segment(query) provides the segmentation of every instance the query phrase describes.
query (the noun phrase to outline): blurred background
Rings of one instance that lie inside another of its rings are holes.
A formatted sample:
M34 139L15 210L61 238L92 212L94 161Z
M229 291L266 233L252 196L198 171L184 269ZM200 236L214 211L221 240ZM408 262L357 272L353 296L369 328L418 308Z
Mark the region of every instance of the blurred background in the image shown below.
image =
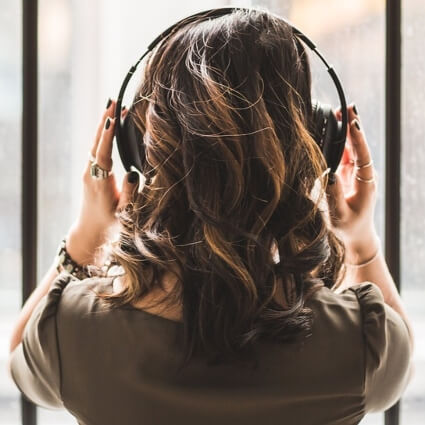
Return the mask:
M109 97L116 98L124 76L157 34L176 21L188 15L205 9L230 5L241 6L262 6L287 18L313 40L341 78L349 102L355 102L368 137L380 182L375 221L384 243L385 110L385 0L275 0L243 1L199 0L142 2L137 0L39 0L39 141L38 194L38 282L50 266L60 240L75 218L81 201L81 176L99 119ZM421 105L425 103L425 52L422 47L425 34L425 8L422 0L402 1L402 174L401 239L402 265L401 278L402 296L416 333L416 373L402 400L399 424L425 425L425 242L425 192L420 189L425 177L425 143L425 122ZM22 1L0 0L0 91L2 98L0 109L0 236L0 423L6 425L21 425L19 393L6 371L10 334L21 307L21 172L22 64ZM314 97L338 107L335 89L323 66L316 57L311 56L314 75ZM75 419L65 411L53 411L38 407L38 424L76 424ZM361 424L384 424L383 412L365 416ZM115 172L120 182L124 174L116 149L114 155Z

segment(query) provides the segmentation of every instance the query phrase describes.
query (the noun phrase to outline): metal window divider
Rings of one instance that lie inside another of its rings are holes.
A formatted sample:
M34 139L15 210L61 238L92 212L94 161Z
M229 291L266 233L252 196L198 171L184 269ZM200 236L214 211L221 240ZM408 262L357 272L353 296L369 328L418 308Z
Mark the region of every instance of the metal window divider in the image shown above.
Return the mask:
M21 226L22 280L22 306L37 286L37 174L38 152L38 48L38 0L22 0L22 114L21 167L22 171L21 182ZM36 406L21 393L21 417L23 425L37 425L37 413Z
M401 285L400 260L400 235L401 167L401 89L401 0L386 0L386 25L385 92L385 256L389 269L400 293ZM400 425L400 399L384 413L385 425Z

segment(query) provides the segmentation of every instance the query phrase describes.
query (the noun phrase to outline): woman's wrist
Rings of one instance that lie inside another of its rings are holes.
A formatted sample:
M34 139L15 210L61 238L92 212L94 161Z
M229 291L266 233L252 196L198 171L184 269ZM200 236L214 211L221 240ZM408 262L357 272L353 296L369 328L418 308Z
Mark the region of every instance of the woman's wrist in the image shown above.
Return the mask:
M345 243L345 263L355 265L366 263L375 257L380 250L381 244L380 240L375 231L369 234L366 234L359 240L355 242L352 241L348 243Z
M94 263L97 249L101 244L100 240L93 237L91 232L87 232L74 225L69 231L66 237L66 249L71 258L79 265L84 266Z

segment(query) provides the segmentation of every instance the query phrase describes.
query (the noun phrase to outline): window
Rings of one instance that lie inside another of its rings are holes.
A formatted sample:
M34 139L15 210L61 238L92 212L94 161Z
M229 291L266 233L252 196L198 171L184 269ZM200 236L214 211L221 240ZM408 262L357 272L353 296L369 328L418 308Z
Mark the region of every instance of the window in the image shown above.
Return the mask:
M0 423L17 425L20 420L20 393L6 375L6 368L9 349L9 337L21 306L21 237L20 215L21 207L21 148L20 139L22 97L21 58L22 54L21 47L22 17L21 2L3 2L0 11L0 49L2 53L0 61L0 91L2 98L0 109L0 167L2 171L2 177L0 181L1 194L0 199L0 258L0 267L2 274L0 281L0 417Z
M401 407L401 415L402 423L411 424L420 424L425 422L425 313L423 302L425 298L425 288L423 276L425 271L425 237L423 212L425 205L425 194L421 185L425 180L425 171L423 166L425 158L425 146L421 143L425 130L422 105L425 100L425 89L423 83L425 75L425 57L423 46L425 12L422 1L415 0L403 2L402 15L402 111L401 194L401 268L402 296L414 327L416 338L415 360L416 370L415 375L405 393Z
M385 157L390 147L386 142L385 130L386 66L386 8L396 8L398 3L379 0L261 0L256 1L188 0L182 3L160 0L148 4L135 0L96 0L90 1L38 0L39 65L38 70L39 97L38 106L38 201L37 276L33 277L39 282L51 263L58 244L76 216L81 200L81 175L101 110L105 107L108 95L116 99L121 82L129 68L139 57L149 42L163 29L177 20L197 11L232 4L239 6L260 5L286 17L314 41L341 78L349 102L356 103L368 137L380 181L376 214L376 222L383 244L386 235L385 222L388 211L385 204ZM418 425L425 422L425 313L420 300L425 300L425 288L422 277L425 272L425 243L424 220L419 213L425 209L425 194L417 186L424 178L425 146L420 142L425 130L421 113L425 91L419 79L425 75L425 54L422 47L425 13L421 0L403 2L402 17L402 147L401 170L401 293L416 331L416 374L402 400L400 416L396 410L386 414L385 425L405 424ZM22 39L22 15L21 2L3 2L0 12L2 56L0 60L0 86L3 99L0 115L0 133L4 142L0 148L0 164L6 178L1 179L1 220L0 265L4 275L0 282L0 337L3 342L0 360L0 423L33 425L36 421L20 417L20 403L25 403L26 411L35 412L35 406L20 398L18 391L6 375L7 341L21 305L22 295L20 283L23 279L21 271L21 137L22 79L21 75ZM323 66L314 55L310 55L312 63L314 97L338 107L335 89ZM64 411L54 411L38 408L38 424L75 424L75 418ZM376 413L363 418L362 425L384 424L384 414ZM125 172L120 166L115 171L120 182ZM114 164L120 164L118 153L114 150Z

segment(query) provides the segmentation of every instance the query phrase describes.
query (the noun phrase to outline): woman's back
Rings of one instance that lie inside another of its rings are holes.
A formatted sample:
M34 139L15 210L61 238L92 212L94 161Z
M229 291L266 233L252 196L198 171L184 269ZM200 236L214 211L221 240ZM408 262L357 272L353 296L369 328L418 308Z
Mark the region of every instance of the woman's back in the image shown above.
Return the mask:
M184 424L191 423L214 424L327 424L357 424L367 412L387 408L398 399L407 383L409 372L408 330L400 316L384 303L380 289L370 282L356 285L338 294L323 286L305 302L314 312L313 333L304 342L284 345L263 341L256 345L254 352L258 360L254 367L242 363L229 365L207 365L204 358L194 357L181 371L183 323L162 317L131 306L111 309L99 300L91 290L96 287L108 293L114 292L113 277L93 278L80 281L63 272L56 280L54 285L29 322L23 351L17 350L12 360L14 379L27 395L36 394L34 401L47 407L66 407L82 425L120 425L140 423L159 424ZM43 341L43 352L37 351L39 345L32 336L34 327ZM39 374L51 377L48 381L36 380ZM29 356L31 362L28 367L26 360Z

